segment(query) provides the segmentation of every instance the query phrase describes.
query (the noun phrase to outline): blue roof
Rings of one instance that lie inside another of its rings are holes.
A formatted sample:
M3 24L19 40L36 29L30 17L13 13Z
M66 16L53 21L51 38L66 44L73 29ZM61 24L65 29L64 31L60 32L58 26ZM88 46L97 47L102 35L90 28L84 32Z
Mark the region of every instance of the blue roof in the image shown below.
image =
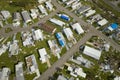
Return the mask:
M65 44L63 40L59 40L59 44L62 46L66 45Z
M56 33L56 36L58 39L61 38L60 34L58 33Z
M61 15L60 18L65 19L63 20L69 21L71 19L69 17L65 15Z
M113 30L114 30L118 28L118 24L114 23L110 25Z
M61 37L60 33L56 33L55 35L57 38L59 43L63 48L65 46L65 42L64 41Z

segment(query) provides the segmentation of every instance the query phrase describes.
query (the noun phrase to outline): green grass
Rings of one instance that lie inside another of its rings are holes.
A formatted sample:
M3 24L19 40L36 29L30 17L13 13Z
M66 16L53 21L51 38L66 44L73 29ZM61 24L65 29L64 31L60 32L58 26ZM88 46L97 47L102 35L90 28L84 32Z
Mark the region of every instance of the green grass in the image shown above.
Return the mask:
M25 56L26 57L32 54L34 54L37 62L40 73L42 73L46 71L48 69L47 64L47 63L42 64L40 60L39 59L40 57L38 53L38 49L45 48L47 52L51 57L49 60L50 60L51 65L55 63L57 61L57 57L52 54L51 53L50 49L47 43L47 41L51 39L52 40L56 38L52 35L52 37L47 37L45 40L41 41L35 41L35 46L24 47L22 44L21 35L21 33L17 33L16 38L18 41L19 39L19 44L18 42L19 47L21 50L17 56L8 57L8 51L1 56L0 57L0 62L1 60L0 67L1 68L4 66L9 67L11 69L12 73L10 76L10 79L12 80L15 75L15 72L14 67L16 63L17 65L18 61L20 61L24 63L23 67L25 72L27 68L25 60ZM25 73L25 79L28 80L32 80L34 78L35 74L29 75L31 74L26 74L26 71ZM67 51L65 50L67 49L63 48L61 54L62 55ZM8 38L5 42L6 44L7 42L12 40L12 37ZM45 32L43 32L44 36L49 35Z
M99 0L99 3L102 5L104 5L104 9L105 8L109 10L113 12L111 13L113 13L117 16L120 16L119 12L115 10L110 6L103 1L104 0Z
M33 8L33 5L34 7L37 3L37 0L26 0L28 1L24 0L1 0L0 3L0 10L7 10L11 12L12 13L18 11L22 11L20 10L25 9L30 10L28 9Z
M120 1L117 6L120 8Z
M12 29L10 28L6 28L5 31L5 33L8 33L12 31Z
M34 80L32 79L36 76L35 72L34 74L26 74L25 76L25 80Z
M54 27L57 29L56 32L61 32L63 28L55 24L50 22L51 21L46 21L46 24Z

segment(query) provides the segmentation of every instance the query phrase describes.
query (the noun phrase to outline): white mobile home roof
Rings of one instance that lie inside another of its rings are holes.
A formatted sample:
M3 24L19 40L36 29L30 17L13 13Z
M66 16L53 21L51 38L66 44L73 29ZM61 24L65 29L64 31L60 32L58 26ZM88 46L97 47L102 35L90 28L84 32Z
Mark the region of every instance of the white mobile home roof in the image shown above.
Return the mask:
M64 22L54 18L53 18L49 20L57 25L61 26L61 27L65 25L65 23Z
M32 18L32 19L36 19L38 15L37 14L36 12L31 12L31 14L30 14Z
M4 10L2 11L1 12L1 13L5 19L7 19L11 17L11 15L9 11Z
M43 35L41 30L39 29L37 30L35 30L34 33L34 39L37 40L43 40Z
M78 34L80 34L84 33L84 31L79 23L76 23L72 25L73 30L76 30Z
M87 17L91 16L91 15L95 14L96 11L94 10L90 10L84 15Z
M77 0L70 0L66 2L66 5L69 5L76 1Z
M95 49L88 46L85 46L83 53L89 56L98 60L99 60L99 59L101 55L101 51Z
M34 54L31 55L25 58L26 59L27 67L30 73L34 73L38 68L38 67L35 56ZM30 64L31 64L31 65L30 66Z
M59 60L60 56L59 54L61 51L57 44L54 40L48 40L48 44L53 54L55 54L58 58Z
M48 15L47 14L47 12L43 5L39 5L38 7L42 14Z
M38 0L39 3L45 2L47 0Z
M81 14L91 9L91 7L87 6L81 6L78 10L77 12Z
M50 1L46 1L48 2L45 2L46 6L48 7L50 11L53 9L53 6Z
M59 75L57 79L58 80L68 80L63 76Z
M109 22L104 18L105 19L103 19L99 21L98 20L98 25L103 26Z
M117 76L113 79L116 80L120 80L120 76Z
M69 39L73 38L73 33L70 28L64 28L63 30L68 40L71 40Z
M62 0L62 2L66 2L68 0Z
M48 40L49 47L52 48L53 48L54 45L53 45L51 40Z
M2 47L0 49L0 56L4 53L5 53L8 48L6 45L2 45Z
M81 3L77 1L73 3L71 7L72 7L73 10L76 9L81 6Z
M76 68L75 71L77 74L78 75L84 78L86 78L86 73L83 72L82 68Z
M20 62L16 65L15 64L16 76L16 80L26 80L24 79L23 68L23 64L24 63Z
M45 48L40 49L37 51L39 51L40 59L42 62L43 63L47 62L46 61L46 57L47 53Z
M0 80L9 80L9 76L10 70L9 68L3 68L1 72L0 73L1 73L0 78Z
M14 41L11 45L10 43L9 49L10 55L17 55L19 50L19 48L18 43Z
M28 23L32 21L28 12L26 11L22 11L21 13L23 18L26 24L27 23Z
M13 15L13 20L15 21L19 21L21 18L21 16L19 12L15 12Z
M34 44L31 37L28 38L23 41L23 46L26 46Z

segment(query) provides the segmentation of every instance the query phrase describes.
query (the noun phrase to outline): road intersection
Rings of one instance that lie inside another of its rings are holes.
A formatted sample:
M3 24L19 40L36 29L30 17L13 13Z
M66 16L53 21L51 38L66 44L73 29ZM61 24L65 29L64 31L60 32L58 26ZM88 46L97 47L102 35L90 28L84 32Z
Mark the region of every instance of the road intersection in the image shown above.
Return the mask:
M120 45L119 45L111 39L110 39L101 32L99 31L90 24L89 24L85 22L73 13L70 11L66 9L60 5L58 4L56 0L53 0L52 2L57 8L58 9L59 9L63 12L67 14L73 18L77 21L82 25L83 25L85 29L89 29L89 33L88 31L85 36L81 39L79 40L77 44L76 44L68 51L57 61L48 69L43 73L39 79L40 80L47 80L56 72L56 68L63 66L63 65L73 54L79 50L79 46L83 45L86 41L87 41L93 36L98 36L103 39L107 41L106 42L110 43L111 46L116 50L120 51Z
M114 48L113 49L120 51L120 45L119 45L113 40L109 38L101 32L96 29L96 28L91 25L92 24L87 23L77 16L75 14L64 7L57 3L57 0L52 0L52 4L56 7L56 10L52 12L47 16L42 19L38 20L40 21L36 23L31 25L31 26L20 28L22 27L13 28L13 26L11 25L6 25L4 29L3 27L0 31L0 37L7 37L11 36L16 33L24 31L28 31L32 29L34 27L38 26L39 23L44 22L45 22L52 17L58 12L60 11L65 13L72 17L73 19L81 24L85 30L89 30L85 35L85 36L78 41L77 44L76 44L69 50L57 61L49 68L43 73L39 79L40 80L48 80L50 76L51 77L56 71L56 68L63 66L63 65L74 53L78 51L80 45L83 45L87 41L93 36L98 36L103 39L107 42L111 44L110 45ZM6 27L10 27L14 30L9 33L5 33L5 28L8 28Z

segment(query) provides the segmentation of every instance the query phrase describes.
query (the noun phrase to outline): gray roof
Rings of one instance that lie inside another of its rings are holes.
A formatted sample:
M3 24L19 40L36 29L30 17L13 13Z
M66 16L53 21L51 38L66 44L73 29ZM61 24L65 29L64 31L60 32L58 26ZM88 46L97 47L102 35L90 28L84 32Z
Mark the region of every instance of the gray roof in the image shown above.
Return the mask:
M13 20L16 21L21 19L21 16L19 12L14 12L13 15Z
M0 20L3 20L4 19L2 15L0 13Z
M0 80L8 80L9 79L10 69L5 67L5 68L2 69L2 71L0 71Z
M2 74L1 70L0 73L0 79L2 75Z
M11 16L10 12L5 10L1 11L2 16L6 19L10 18Z
M92 7L87 6L83 6L81 7L76 11L81 14L90 9Z
M31 21L31 18L28 12L26 11L22 11L21 13L24 21L27 23Z
M59 75L57 79L58 80L67 80L64 76L60 75Z
M33 53L32 55L31 55L27 57L26 56L26 61L29 72L31 72L30 69L31 66L34 66L35 69L38 69L38 67L35 56ZM31 64L31 65L30 66L30 64Z
M16 80L26 80L24 78L23 69L22 62L20 62L15 66L16 74Z
M74 77L72 77L68 80L74 80Z

